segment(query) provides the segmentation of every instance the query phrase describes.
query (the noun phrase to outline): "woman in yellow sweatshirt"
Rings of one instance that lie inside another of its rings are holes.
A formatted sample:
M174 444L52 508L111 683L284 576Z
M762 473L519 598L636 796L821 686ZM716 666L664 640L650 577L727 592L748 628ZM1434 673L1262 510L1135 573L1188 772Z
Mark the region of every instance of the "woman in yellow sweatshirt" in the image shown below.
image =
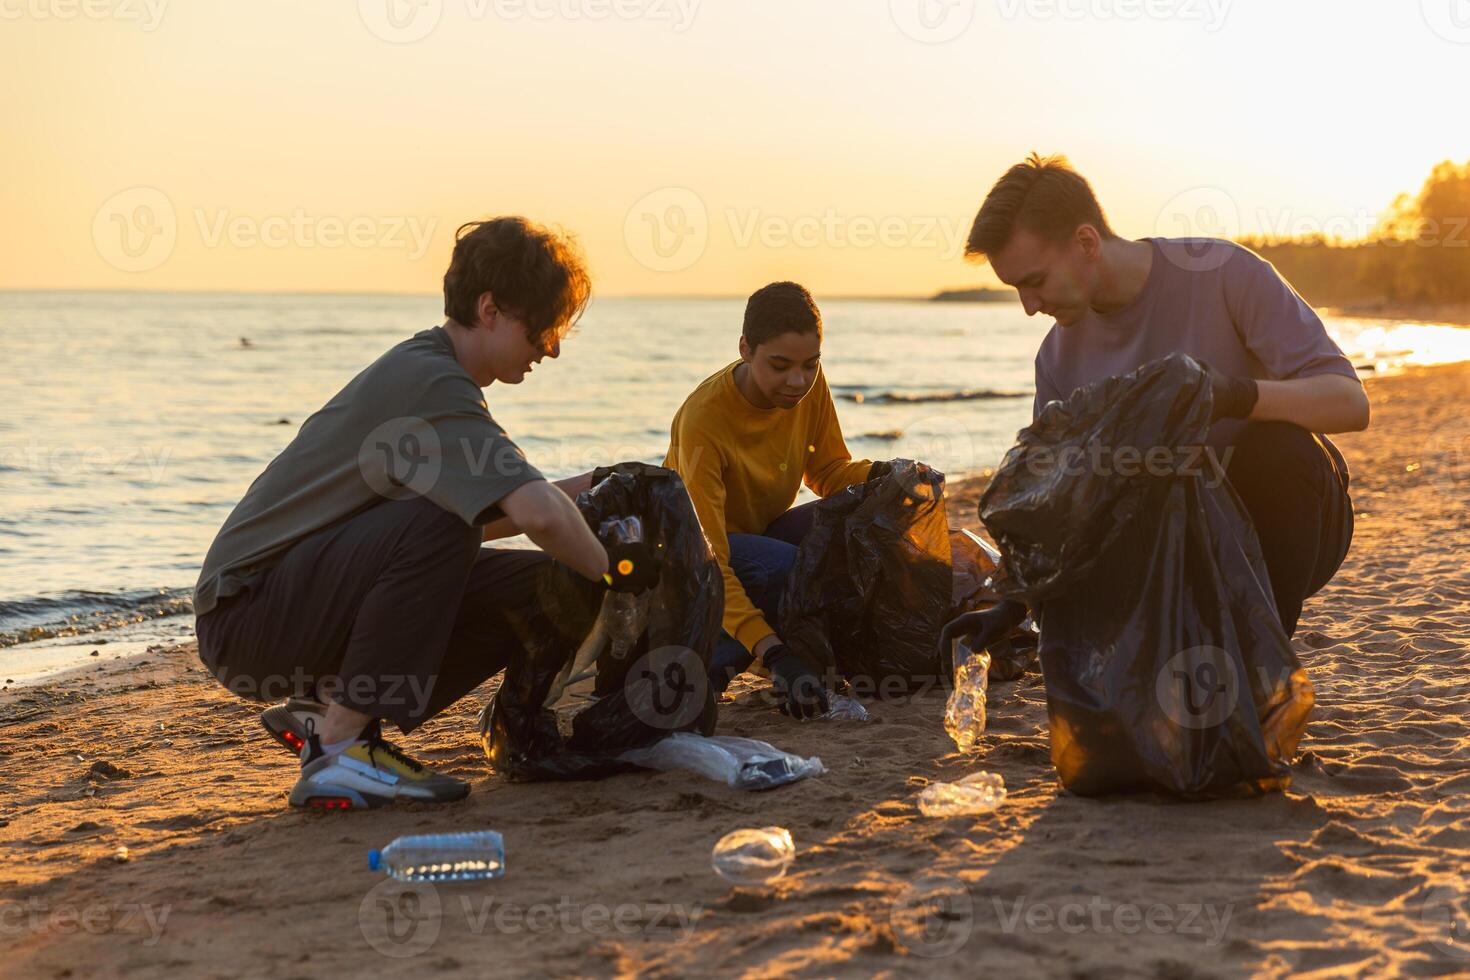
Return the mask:
M721 568L725 586L724 631L711 664L711 681L720 691L758 655L768 667L784 710L800 718L825 712L826 698L819 667L783 644L772 624L799 545L813 521L812 503L792 509L802 481L817 495L826 497L879 474L888 464L852 459L842 436L831 395L820 366L822 318L810 294L798 284L780 281L760 289L748 299L739 347L740 358L706 379L688 397L672 421L670 446L664 465L680 473Z

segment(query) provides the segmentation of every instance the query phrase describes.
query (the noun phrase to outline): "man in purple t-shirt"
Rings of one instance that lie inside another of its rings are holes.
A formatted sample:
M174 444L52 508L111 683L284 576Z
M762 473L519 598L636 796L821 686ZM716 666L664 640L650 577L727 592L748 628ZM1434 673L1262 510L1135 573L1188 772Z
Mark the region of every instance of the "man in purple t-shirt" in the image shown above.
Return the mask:
M1369 402L1354 370L1312 310L1270 264L1246 248L1218 239L1122 239L1111 230L1087 181L1062 158L1032 156L1009 170L989 192L973 224L966 254L988 260L999 279L1016 288L1027 315L1042 313L1056 319L1036 356L1036 415L1050 400L1066 398L1076 387L1127 372L1176 351L1200 360L1210 372L1215 416L1207 441L1250 515L1260 540L1281 622L1288 635L1294 632L1304 601L1329 581L1348 552L1353 523L1346 464L1324 433L1363 430L1369 423ZM1010 628L1025 612L1017 603L956 620L945 633L972 632L978 644Z

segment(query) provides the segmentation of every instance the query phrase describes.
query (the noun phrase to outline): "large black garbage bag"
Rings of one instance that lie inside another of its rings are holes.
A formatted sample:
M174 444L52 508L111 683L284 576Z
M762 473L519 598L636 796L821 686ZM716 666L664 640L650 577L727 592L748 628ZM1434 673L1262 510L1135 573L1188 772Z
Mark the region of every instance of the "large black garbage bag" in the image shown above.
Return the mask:
M1100 381L1046 407L1034 425L1022 430L980 503L980 516L1003 553L995 588L1040 612L1040 656L1048 697L1053 762L1066 789L1085 795L1155 789L1193 798L1265 792L1288 784L1288 767L1313 705L1312 688L1280 625L1256 533L1220 465L1200 450L1209 427L1210 387L1202 367L1185 355L1170 355L1123 377Z
M818 503L812 527L800 545L781 603L779 633L785 643L848 680L859 695L896 696L941 679L937 653L938 637L952 605L951 545L944 504L944 475L924 464L896 459L891 472L877 480L853 486Z
M637 768L616 758L623 751L652 744L675 730L713 734L717 713L715 696L707 681L707 668L720 633L723 610L723 581L682 481L674 471L636 462L595 470L592 487L576 501L589 526L609 545L635 532L642 541L659 546L663 562L659 585L638 597L610 593L557 562L549 565L541 592L543 599L524 659L509 666L500 689L480 716L482 746L498 773L519 780L592 778ZM578 671L590 675L590 699L553 710L564 688L576 686ZM570 734L563 733L557 716L570 717Z

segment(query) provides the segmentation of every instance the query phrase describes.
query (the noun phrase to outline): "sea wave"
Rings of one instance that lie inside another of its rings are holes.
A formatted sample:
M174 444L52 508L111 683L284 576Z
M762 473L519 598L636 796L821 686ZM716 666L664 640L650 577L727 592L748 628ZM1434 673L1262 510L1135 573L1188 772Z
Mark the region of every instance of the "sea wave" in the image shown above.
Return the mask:
M14 600L0 600L0 648L52 637L82 635L134 623L192 612L192 589L157 589L116 592L101 592L78 590Z
M1031 392L988 389L953 389L929 391L877 391L856 389L836 392L836 398L861 404L910 404L1024 398L1031 397Z

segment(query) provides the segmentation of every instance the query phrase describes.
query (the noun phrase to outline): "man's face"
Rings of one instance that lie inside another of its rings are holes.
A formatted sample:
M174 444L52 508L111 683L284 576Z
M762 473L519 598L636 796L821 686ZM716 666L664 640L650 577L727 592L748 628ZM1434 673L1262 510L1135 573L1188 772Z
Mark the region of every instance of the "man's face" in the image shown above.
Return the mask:
M988 258L992 268L1001 281L1016 288L1027 315L1043 314L1054 318L1064 327L1079 323L1090 307L1090 299L1095 280L1097 251L1094 241L1097 233L1089 226L1083 226L1071 239L1061 243L1049 241L1029 230L1017 229L1003 248Z
M814 385L820 364L821 340L817 333L786 332L766 341L752 349L743 336L740 342L741 356L748 366L748 375L757 389L773 407L785 409L795 408Z
M558 358L561 341L570 328L570 324L545 333L535 344L531 340L526 322L509 312L489 304L483 304L477 329L469 333L475 346L474 357L480 369L475 379L483 384L495 381L514 385L523 381L535 365L547 357Z

